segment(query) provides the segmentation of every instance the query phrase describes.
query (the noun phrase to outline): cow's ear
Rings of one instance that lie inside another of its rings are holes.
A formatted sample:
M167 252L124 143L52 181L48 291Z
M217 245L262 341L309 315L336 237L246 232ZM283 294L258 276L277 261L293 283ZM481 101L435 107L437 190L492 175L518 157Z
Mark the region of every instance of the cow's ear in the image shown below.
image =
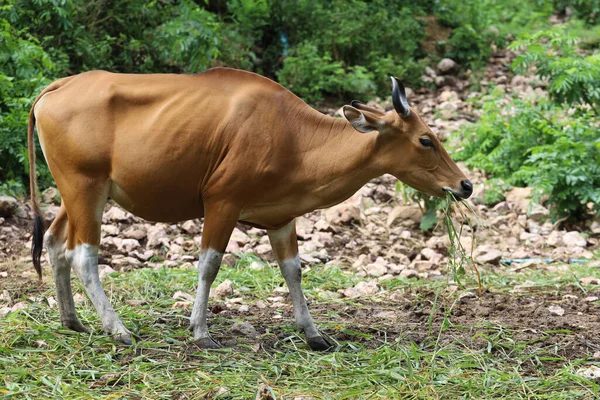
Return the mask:
M362 112L355 107L347 105L343 107L343 113L345 117L356 130L362 133L367 133L372 131L376 129L376 121L369 121L369 119L372 119L368 113Z

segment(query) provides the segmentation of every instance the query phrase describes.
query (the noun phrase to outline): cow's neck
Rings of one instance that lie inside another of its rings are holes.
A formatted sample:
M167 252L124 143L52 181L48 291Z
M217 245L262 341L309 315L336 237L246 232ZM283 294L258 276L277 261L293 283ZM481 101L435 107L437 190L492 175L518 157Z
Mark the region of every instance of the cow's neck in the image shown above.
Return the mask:
M376 133L362 134L358 132L344 119L311 113L312 121L304 124L298 124L301 128L300 137L304 140L303 147L307 149L303 162L306 189L314 198L316 208L326 207L340 202L351 196L366 183L371 179L384 173L378 160L379 145Z

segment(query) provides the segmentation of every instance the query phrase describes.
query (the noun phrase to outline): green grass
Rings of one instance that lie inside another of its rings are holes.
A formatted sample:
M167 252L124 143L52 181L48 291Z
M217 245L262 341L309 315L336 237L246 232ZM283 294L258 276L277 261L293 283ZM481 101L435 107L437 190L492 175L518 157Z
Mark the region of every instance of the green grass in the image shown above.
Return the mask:
M357 399L397 398L410 399L462 398L467 399L553 399L596 398L599 393L597 384L576 375L577 368L594 363L584 358L573 360L550 346L539 346L518 338L517 332L496 323L482 320L470 326L461 326L453 322L452 310L463 291L448 295L446 280L412 280L396 279L383 284L385 291L375 298L361 301L336 298L331 293L360 281L353 274L338 268L315 266L303 278L315 320L336 344L336 351L322 353L310 351L295 328L288 311L282 319L271 319L277 310L267 309L264 314L250 313L247 317L215 316L209 322L216 337L227 335L228 327L237 320L249 320L262 334L258 343L241 341L231 347L213 351L199 350L187 344L192 335L187 328L190 310L172 308L174 292L180 290L193 294L195 290L196 271L160 268L156 270L145 269L109 276L104 283L112 303L128 328L144 339L129 347L120 345L98 332L99 321L88 300L77 306L81 321L97 331L90 334L75 333L60 327L58 310L49 308L45 300L32 302L29 307L0 319L0 394L6 398L130 399L195 398L253 399L260 385L266 385L274 398ZM359 318L343 314L349 309L369 312L376 308L387 310L401 307L389 301L389 293L396 290L417 294L411 302L427 301L431 310L442 310L440 319L432 313L415 329L389 328L390 337L382 326L362 326ZM577 277L593 275L597 272L583 266L573 266L569 273L482 271L483 288L499 293L507 293L516 282L534 281L533 295L555 292L566 286L577 288ZM284 282L275 267L257 271L245 267L254 259L245 256L235 268L223 267L216 283L229 279L235 282L236 297L243 297L246 304L264 301ZM38 293L27 290L27 296L46 297L54 295L51 283L47 281ZM540 332L542 338L551 336L557 338L572 334L567 330ZM473 291L478 285L468 274L462 282ZM133 299L144 300L146 304L134 307L125 302ZM421 339L414 341L415 333L421 333Z

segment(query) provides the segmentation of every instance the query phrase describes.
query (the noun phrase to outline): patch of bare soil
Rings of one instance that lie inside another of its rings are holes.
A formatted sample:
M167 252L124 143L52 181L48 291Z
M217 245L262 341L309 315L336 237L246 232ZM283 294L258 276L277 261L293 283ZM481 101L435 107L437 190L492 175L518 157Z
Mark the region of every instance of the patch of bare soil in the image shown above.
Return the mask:
M470 293L438 295L427 289L392 293L386 300L367 300L350 304L322 303L310 305L311 312L330 341L342 346L347 342L373 348L397 341L404 344L415 343L426 349L442 348L448 345L457 345L476 351L484 350L510 358L511 352L517 350L519 354L530 355L537 360L546 358L542 366L547 373L562 367L563 361L592 357L600 350L600 341L597 336L600 326L600 307L585 299L600 295L600 291L590 292L584 295L578 287L567 286L558 290L543 292L502 293L486 292L480 297ZM287 306L282 319L276 321L272 320L272 310L260 310L254 307L242 313L216 304L212 307L219 312L210 314L212 336L225 346L241 352L262 350L269 351L279 350L284 342L294 336L292 305ZM258 337L250 338L228 331L235 320L247 321L256 329ZM165 316L156 322L178 328L186 326L187 318ZM185 351L190 358L198 350L191 342ZM189 344L189 337L176 338ZM523 363L522 359L515 358L513 363ZM562 308L563 314L555 312ZM446 327L440 332L442 325Z

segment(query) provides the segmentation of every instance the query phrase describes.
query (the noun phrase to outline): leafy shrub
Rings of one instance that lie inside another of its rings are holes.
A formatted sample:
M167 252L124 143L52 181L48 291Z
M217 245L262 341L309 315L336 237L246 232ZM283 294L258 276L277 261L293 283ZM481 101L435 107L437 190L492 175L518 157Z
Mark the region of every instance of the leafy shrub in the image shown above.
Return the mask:
M556 6L558 9L564 12L568 6L574 14L575 17L583 20L590 24L594 24L598 22L600 18L600 0L555 0Z
M419 45L423 33L422 24L414 15L422 12L418 2L412 2L375 0L371 1L359 0L310 1L281 0L272 14L277 18L276 24L279 31L285 33L290 45L289 54L294 57L307 52L305 47L309 44L315 47L317 51L310 53L329 58L327 62L340 65L343 70L352 76L327 93L321 93L316 97L323 98L325 94L345 95L366 93L375 91L380 95L389 95L389 75L401 77L410 84L417 84L423 67L415 60L422 56ZM290 77L289 73L284 71L287 63L294 63L293 68L298 80L313 80L310 63L304 64L305 68L301 68L296 59L288 57L284 61L282 71L284 76ZM357 83L356 87L352 87L352 81Z
M313 103L319 102L323 100L323 93L336 93L339 89L341 80L344 74L343 63L334 61L329 53L319 54L317 47L310 43L306 43L297 47L290 56L287 57L284 66L277 74L280 83L308 102Z
M179 66L185 72L201 72L212 66L212 61L217 58L219 54L217 37L216 32L219 26L218 22L213 14L197 6L189 0L182 0L179 5L180 12L178 16L161 25L156 31L156 42L160 51L160 58L165 64Z
M596 214L600 213L600 136L596 127L597 123L589 112L578 111L570 115L558 105L548 100L526 101L515 99L508 105L500 105L504 93L496 89L493 96L489 96L484 106L484 111L481 121L468 130L463 141L468 144L455 157L460 160L465 160L468 166L482 168L497 178L505 179L508 183L519 186L526 185L535 187L538 201L542 194L547 194L553 218L557 219L567 217L574 220L584 219L589 213L588 203L593 203L592 209Z
M491 178L484 181L483 186L484 186L483 195L480 199L480 202L489 206L494 205L504 200L505 200L505 192L510 189L510 186L501 179L497 178Z
M27 137L26 132L30 107L37 93L51 81L44 74L51 74L57 70L46 52L42 49L37 41L22 31L15 30L6 19L0 19L0 161L0 190L14 195L23 190L24 186L20 182L28 182L28 176ZM39 170L42 184L49 181L49 173L42 160Z
M481 32L471 25L467 24L460 27L454 30L450 38L446 43L448 49L444 55L451 58L459 63L472 67L481 67L487 60L491 53L490 43L492 42L492 36L490 32Z
M542 31L532 35L524 34L516 41L511 44L510 48L521 51L520 55L514 60L513 67L517 72L525 72L533 65L538 73L542 78L548 79L549 84L548 90L556 102L569 105L586 104L594 110L597 116L600 116L600 53L590 55L582 54L577 48L577 38L570 36L563 30L555 30L549 31Z

